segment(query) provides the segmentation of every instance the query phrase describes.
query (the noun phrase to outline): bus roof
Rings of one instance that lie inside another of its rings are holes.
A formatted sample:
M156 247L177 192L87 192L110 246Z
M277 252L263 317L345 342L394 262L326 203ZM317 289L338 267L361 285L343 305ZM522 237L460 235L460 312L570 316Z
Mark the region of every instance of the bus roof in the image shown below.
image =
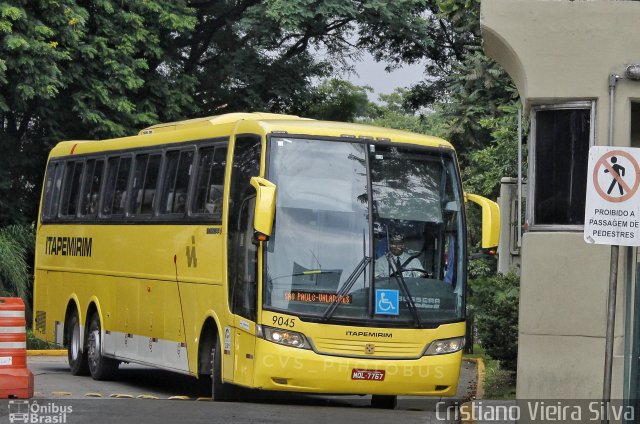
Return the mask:
M317 120L295 116L255 112L257 113L233 113L154 125L141 130L137 135L126 137L102 140L75 140L59 142L51 151L51 157L115 150L174 143L226 136L233 132L235 128L242 124L241 132L246 133L248 128L265 134L294 135L304 135L324 137L337 137L407 143L435 147L453 148L451 144L441 138L403 131L361 124Z

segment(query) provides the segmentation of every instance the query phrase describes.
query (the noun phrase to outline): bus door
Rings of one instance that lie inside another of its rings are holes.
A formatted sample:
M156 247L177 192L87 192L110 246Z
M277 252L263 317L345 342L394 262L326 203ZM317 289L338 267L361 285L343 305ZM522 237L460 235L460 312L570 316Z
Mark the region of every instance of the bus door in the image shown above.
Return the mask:
M234 379L236 383L251 385L253 380L254 357L256 330L257 298L257 246L252 242L253 232L253 219L255 203L255 196L244 201L241 207L239 226L236 236L235 274L235 284L233 284L232 302L232 310L234 314L235 330L235 344Z
M255 201L255 191L250 184L251 177L259 174L261 139L258 135L237 136L234 146L228 221L228 249L227 253L229 306L233 315L231 357L224 356L225 360L231 359L233 363L233 379L235 383L243 385L252 385L253 381L257 307L257 285L258 247L252 243ZM229 364L224 364L225 377L229 379Z

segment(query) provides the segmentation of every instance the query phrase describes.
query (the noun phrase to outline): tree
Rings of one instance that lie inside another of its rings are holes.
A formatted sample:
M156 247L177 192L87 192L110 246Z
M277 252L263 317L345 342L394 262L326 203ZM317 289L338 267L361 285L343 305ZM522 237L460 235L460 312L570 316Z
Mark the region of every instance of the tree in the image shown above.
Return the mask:
M144 2L96 1L71 1L21 0L12 4L0 3L0 168L0 224L12 222L30 222L35 219L46 155L53 144L61 139L85 138L105 138L130 134L136 129L166 119L179 119L190 110L194 79L180 71L176 57L167 56L166 52L173 43L177 33L187 34L196 22L184 1L149 0Z
M438 135L437 120L437 116L431 113L427 114L419 114L411 108L407 106L407 96L409 92L403 88L397 88L392 94L379 94L379 104L370 102L365 116L361 117L359 121L378 126L431 135Z
M427 76L426 80L412 87L407 99L408 103L415 108L422 107L431 107L437 110L445 124L443 136L453 143L461 157L464 166L466 165L469 152L486 147L492 141L491 130L481 124L483 120L501 115L500 107L514 105L518 100L517 92L506 72L498 65L482 53L479 18L480 0L440 0L431 2L430 27L435 29L430 38L437 43L430 46L422 55L430 60L425 70Z
M368 99L368 92L372 91L371 87L366 87L357 86L347 81L335 79L330 79L320 83L313 92L307 107L307 115L312 118L325 120L338 121L354 121L356 118L367 114L371 104Z

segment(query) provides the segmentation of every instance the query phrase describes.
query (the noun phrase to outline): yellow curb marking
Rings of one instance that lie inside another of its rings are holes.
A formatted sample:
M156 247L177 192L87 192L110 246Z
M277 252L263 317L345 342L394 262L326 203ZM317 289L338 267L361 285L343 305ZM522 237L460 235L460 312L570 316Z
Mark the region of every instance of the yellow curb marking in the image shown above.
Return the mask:
M188 396L172 396L167 399L171 400L190 400L190 397Z
M65 356L67 355L67 351L66 349L62 350L58 349L53 349L51 350L27 350L27 356Z
M151 395L143 395L145 394L137 396L137 399L159 399L158 397Z
M98 393L86 393L85 396L89 397L93 397L102 398L103 396L102 394Z
M108 397L112 398L125 399L132 399L133 397L132 395L126 394L112 394Z
M485 366L484 362L482 358L478 358L477 365L477 380L476 399L483 399L485 390L484 391L485 371Z
M214 399L210 397L199 397L195 400L198 401L211 401Z
M67 392L58 391L54 392L51 392L52 395L61 396L71 396L72 394L71 392Z
M461 419L461 424L475 424L477 421L476 413L473 402L464 402L459 408L459 413L462 418L469 418L467 419Z

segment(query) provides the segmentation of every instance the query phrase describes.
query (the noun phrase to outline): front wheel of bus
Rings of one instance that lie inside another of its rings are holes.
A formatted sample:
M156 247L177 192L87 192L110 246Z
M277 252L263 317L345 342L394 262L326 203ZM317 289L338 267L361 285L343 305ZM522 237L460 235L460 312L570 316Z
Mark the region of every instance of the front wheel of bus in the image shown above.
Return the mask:
M373 395L371 401L371 407L381 409L394 409L397 405L397 396L389 395Z
M89 371L86 350L82 348L81 339L81 333L82 329L79 322L79 318L77 312L73 312L69 318L69 322L67 326L68 357L68 361L72 375L87 375Z
M216 337L214 349L212 356L213 360L212 373L212 399L215 401L233 401L237 399L236 387L228 383L224 383L222 379L222 358L219 337Z
M94 314L90 322L87 347L88 347L88 363L91 376L96 380L107 380L113 378L117 371L119 364L119 362L113 359L104 357L102 354L102 337L100 321L98 314Z

